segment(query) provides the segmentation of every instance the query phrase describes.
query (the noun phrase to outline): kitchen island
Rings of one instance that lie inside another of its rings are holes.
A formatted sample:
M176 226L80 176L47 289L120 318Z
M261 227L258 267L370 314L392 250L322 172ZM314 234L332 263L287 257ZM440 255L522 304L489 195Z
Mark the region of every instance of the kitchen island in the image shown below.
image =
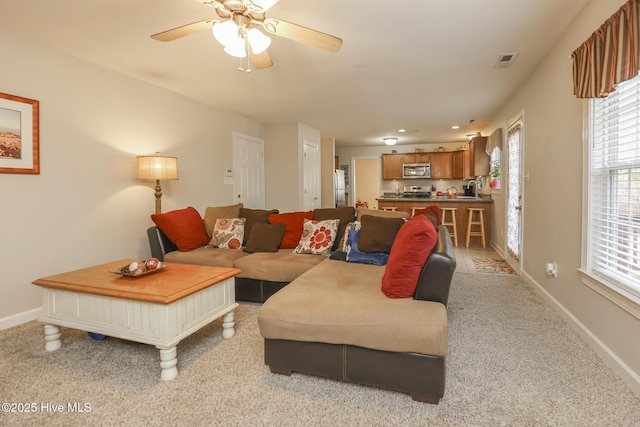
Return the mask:
M459 196L456 198L439 197L435 196L431 197L422 197L388 196L386 195L377 199L378 203L378 209L395 207L397 211L403 211L412 214L412 208L422 208L433 205L436 205L441 208L457 208L456 213L456 223L459 245L464 245L467 227L468 215L468 208L484 208L484 222L485 234L487 245L491 240L491 230L493 201L490 196L471 197L467 196ZM472 236L470 243L471 246L481 245L479 237Z

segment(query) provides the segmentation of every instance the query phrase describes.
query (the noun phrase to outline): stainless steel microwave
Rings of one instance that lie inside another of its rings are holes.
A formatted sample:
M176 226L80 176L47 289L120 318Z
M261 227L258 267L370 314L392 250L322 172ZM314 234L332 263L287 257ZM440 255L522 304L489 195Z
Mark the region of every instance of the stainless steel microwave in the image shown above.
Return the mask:
M430 179L431 176L430 171L430 163L412 163L410 164L403 164L403 179Z

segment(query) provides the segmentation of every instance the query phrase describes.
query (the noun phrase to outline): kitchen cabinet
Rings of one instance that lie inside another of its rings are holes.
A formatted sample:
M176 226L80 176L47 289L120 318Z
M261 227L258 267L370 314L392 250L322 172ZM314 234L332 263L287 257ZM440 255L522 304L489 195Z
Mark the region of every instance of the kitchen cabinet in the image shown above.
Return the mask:
M382 158L383 180L402 180L402 167L404 160L404 154L383 154Z
M464 168L464 151L456 151L452 153L452 179L465 179Z
M402 165L412 163L430 163L430 153L397 153L395 154L382 154L382 158L383 180L402 180Z
M476 137L469 141L469 150L456 151L452 153L452 179L475 179L479 176L488 176L490 171L490 156L486 154L485 150L487 137Z
M431 174L431 179L449 179L453 178L453 156L452 152L439 152L430 154Z
M473 137L469 143L469 176L465 176L465 178L476 178L479 176L488 176L490 172L490 156L485 151L487 137Z
M415 153L415 163L430 163L431 161L431 154L429 153Z

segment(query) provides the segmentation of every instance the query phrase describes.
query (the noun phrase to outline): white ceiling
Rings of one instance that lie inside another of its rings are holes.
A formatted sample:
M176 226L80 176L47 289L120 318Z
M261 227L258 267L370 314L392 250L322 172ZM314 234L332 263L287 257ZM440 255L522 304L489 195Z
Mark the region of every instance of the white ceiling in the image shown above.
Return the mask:
M182 94L227 111L231 111L265 123L288 123L300 121L321 131L322 137L334 137L338 146L379 145L385 136L399 136L399 143L464 141L466 134L481 130L520 84L526 79L561 34L590 0L406 0L402 1L328 0L281 0L267 12L267 17L275 17L340 37L344 42L342 50L333 54L275 36L269 51L275 66L248 74L237 71L238 59L227 56L208 30L167 43L151 40L150 35L175 27L215 16L214 10L196 0L0 0L0 25L4 29L92 62ZM499 54L518 53L516 60L507 68L494 68ZM462 127L456 131L450 129L455 123ZM403 135L396 131L401 128L408 130Z

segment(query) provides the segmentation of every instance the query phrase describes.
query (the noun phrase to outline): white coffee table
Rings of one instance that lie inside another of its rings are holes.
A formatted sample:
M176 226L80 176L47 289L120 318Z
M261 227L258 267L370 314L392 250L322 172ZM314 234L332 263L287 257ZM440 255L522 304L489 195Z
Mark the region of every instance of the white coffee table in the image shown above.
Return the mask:
M160 351L161 380L171 380L177 376L177 346L180 341L222 316L223 336L226 340L234 335L234 310L238 305L235 301L234 276L241 271L234 268L165 263L167 267L160 271L140 277L127 277L112 273L134 260L123 259L117 261L38 279L33 283L43 288L43 302L44 316L38 319L45 324L45 349L52 352L62 347L60 326L78 329L156 346Z

